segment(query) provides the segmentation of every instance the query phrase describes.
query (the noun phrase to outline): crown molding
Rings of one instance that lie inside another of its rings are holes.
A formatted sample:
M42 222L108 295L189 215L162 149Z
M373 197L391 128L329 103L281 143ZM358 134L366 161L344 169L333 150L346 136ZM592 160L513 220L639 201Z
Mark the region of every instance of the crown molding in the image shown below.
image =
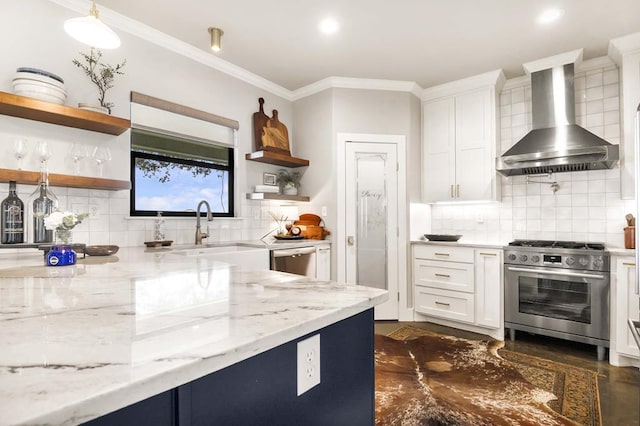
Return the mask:
M318 81L303 87L292 92L292 100L295 101L315 94L331 88L340 88L366 90L391 91L412 93L416 97L420 98L423 89L415 82L394 80L372 79L364 79L332 76Z
M533 61L523 64L523 68L527 74L552 68L558 66L562 66L566 64L578 64L582 62L583 52L583 48L571 51L562 53Z
M159 31L147 25L118 13L98 4L101 19L111 27L125 32L224 73L289 101L295 101L330 88L346 88L366 90L375 90L409 92L420 98L423 89L416 82L375 79L365 79L341 77L329 77L293 91L283 87L247 70ZM81 14L88 14L91 4L89 0L48 0L51 2Z
M608 50L608 56L612 58L615 63L619 65L622 63L622 59L624 55L635 53L640 51L640 31L629 35L610 40Z
M110 26L133 35L139 38L205 65L285 99L291 100L292 92L285 88L242 68L211 54L159 31L140 22L113 11L101 5L98 5L101 20ZM91 6L90 2L86 0L48 0L54 3L82 14L88 14Z
M478 75L458 80L427 88L422 91L421 99L424 101L435 99L464 91L489 86L494 86L498 92L501 90L505 80L504 72L500 69Z

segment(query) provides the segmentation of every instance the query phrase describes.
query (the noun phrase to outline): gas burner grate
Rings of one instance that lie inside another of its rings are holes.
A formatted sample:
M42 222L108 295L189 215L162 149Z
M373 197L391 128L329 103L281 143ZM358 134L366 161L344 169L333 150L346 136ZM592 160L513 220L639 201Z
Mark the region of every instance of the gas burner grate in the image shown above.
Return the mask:
M509 246L516 247L550 248L584 250L605 250L604 244L600 243L565 241L541 240L516 240L509 243Z

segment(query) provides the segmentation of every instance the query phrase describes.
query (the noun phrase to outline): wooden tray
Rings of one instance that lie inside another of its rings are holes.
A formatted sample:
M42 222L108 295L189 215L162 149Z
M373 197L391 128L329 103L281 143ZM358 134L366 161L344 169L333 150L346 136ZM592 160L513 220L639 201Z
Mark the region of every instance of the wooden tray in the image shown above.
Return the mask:
M168 246L170 246L173 242L173 240L161 240L157 241L148 241L143 243L148 247Z

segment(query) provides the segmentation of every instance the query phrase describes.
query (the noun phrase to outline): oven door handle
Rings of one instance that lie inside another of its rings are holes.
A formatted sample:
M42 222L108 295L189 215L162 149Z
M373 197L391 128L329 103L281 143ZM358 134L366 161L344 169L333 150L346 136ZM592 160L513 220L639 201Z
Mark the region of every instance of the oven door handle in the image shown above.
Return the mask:
M553 275L571 277L587 278L596 279L600 279L604 280L605 276L602 275L592 274L576 273L572 272L556 271L538 270L534 269L513 267L508 267L508 271L519 272L526 272L545 275Z

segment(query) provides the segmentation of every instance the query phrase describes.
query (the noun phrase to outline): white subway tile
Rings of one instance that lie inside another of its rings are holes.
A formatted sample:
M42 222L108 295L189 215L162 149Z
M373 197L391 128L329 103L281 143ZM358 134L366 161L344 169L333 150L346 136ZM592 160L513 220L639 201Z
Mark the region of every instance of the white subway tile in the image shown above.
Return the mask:
M585 90L586 86L586 80L584 76L578 76L578 74L575 74L574 79L574 90Z
M588 219L588 207L575 207L575 205L572 209L572 219L575 220L584 220Z
M586 119L586 127L590 129L594 127L604 126L604 115L601 111L600 113L591 114L587 114Z
M572 233L588 233L589 220L574 220L572 221L572 225L571 227Z
M595 87L587 88L585 92L586 92L586 96L585 100L588 102L595 100L603 99L604 97L604 91L602 86L599 86Z
M524 113L520 113L518 114L512 115L511 118L512 128L514 128L514 134L515 132L515 128L520 126L524 127L526 123L525 117L526 118Z
M590 220L606 220L606 207L602 206L590 206L588 209L588 216Z
M613 70L605 70L603 74L603 84L606 85L619 82L619 73L617 69Z
M591 101L586 103L586 113L587 115L598 114L603 113L604 109L604 102L601 100L597 100L595 101Z
M572 195L572 206L573 208L580 207L587 207L588 205L588 194L586 193L575 193L575 191ZM575 186L576 182L574 182Z
M618 138L620 135L620 126L617 122L616 124L606 125L604 128L604 135L605 139L610 140L614 138Z
M598 193L602 193L606 192L605 189L605 184L604 175L602 179L594 180L589 180L588 183L588 192L589 194Z
M597 192L599 193L592 193L588 194L588 200L589 206L594 207L602 207L606 206L606 193L602 192Z
M520 115L520 114L524 115L525 113L525 106L524 102L516 102L518 103L514 103L511 105L512 111L511 109L512 115Z
M611 97L605 98L603 102L604 110L605 111L618 111L618 113L620 108L619 101L619 97L615 96L616 97Z
M572 194L584 194L588 193L588 184L589 182L585 180L586 181L573 181L572 184Z
M620 96L619 89L619 85L617 84L610 84L603 86L603 99L619 97Z
M586 87L587 89L597 87L601 87L603 84L603 75L602 70L596 70L598 71L588 72L586 78Z

